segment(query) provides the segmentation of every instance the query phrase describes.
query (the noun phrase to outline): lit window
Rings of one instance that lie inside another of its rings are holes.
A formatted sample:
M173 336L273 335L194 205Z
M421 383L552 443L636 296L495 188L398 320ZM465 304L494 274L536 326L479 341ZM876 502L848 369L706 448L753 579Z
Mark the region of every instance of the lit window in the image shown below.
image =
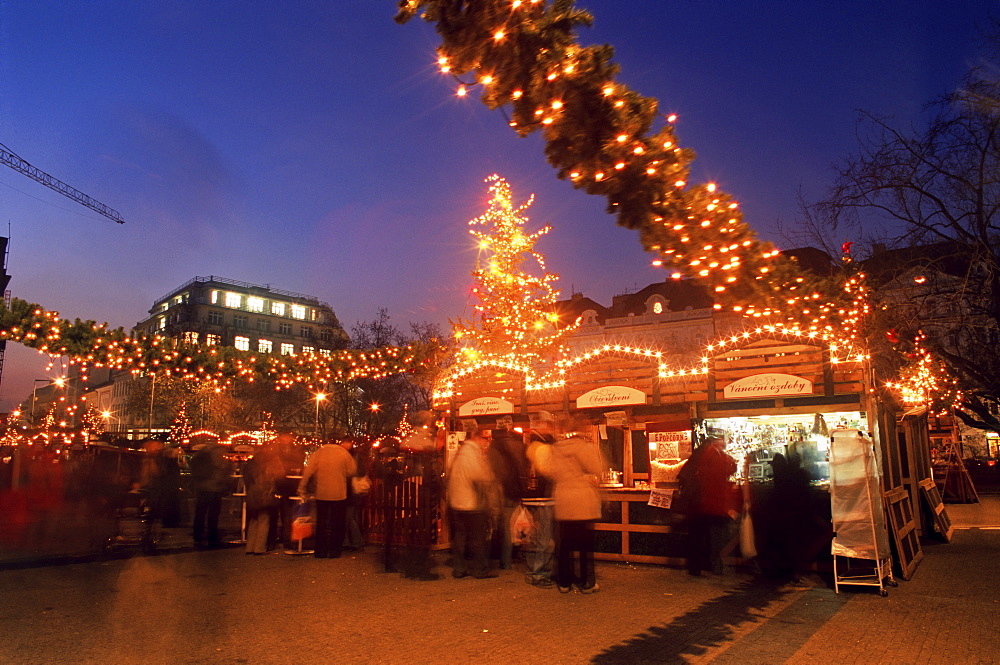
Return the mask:
M166 326L166 321L165 317L160 317L158 320L158 328L161 330L165 328Z
M221 336L217 334L212 334L206 334L205 342L207 346L218 346L221 342Z
M315 353L315 348L311 346L303 346L302 349L302 353L305 354L311 354Z
M294 345L290 343L282 343L280 349L281 355L294 355Z
M661 314L663 311L663 304L658 301L653 304L652 310L654 314Z
M210 300L211 304L218 304L219 302L219 291L217 290L212 290L210 294Z
M273 349L273 343L270 339L258 339L258 352L263 353L271 353Z
M320 349L319 353L323 356L331 356L331 350L329 349Z
M233 308L239 308L242 302L242 298L239 293L227 292L225 295L225 306Z
M306 308L303 306L295 304L291 304L291 310L290 314L293 318L300 319L306 319Z
M184 331L182 338L183 342L189 344L198 344L199 336L198 332L188 331Z
M184 296L180 295L177 295L174 300L176 305L177 304L181 304L184 300Z
M163 302L165 303L161 303L160 308L161 311L166 311L169 307L169 303L167 302Z
M236 336L234 339L234 345L238 350L245 351L249 351L250 345L250 338L243 336Z
M264 300L258 297L248 296L247 299L247 308L250 312L254 312L259 313L264 311Z
M284 303L276 302L272 302L271 307L271 314L279 316L284 316L286 307Z

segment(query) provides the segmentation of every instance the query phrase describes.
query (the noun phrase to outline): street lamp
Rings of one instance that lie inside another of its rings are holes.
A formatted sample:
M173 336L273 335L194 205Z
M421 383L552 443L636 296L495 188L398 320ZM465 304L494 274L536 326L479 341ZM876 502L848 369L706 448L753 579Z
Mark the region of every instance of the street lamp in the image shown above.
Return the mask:
M118 419L112 415L111 411L105 410L100 413L102 417L105 421L106 428L111 427L107 421L114 418L117 424Z
M314 437L318 438L319 433L319 429L318 425L319 421L319 408L320 402L326 399L326 393L317 393L315 396L315 407L314 430Z
M36 421L35 412L37 383L44 383L61 387L65 386L65 379L61 377L54 379L45 378L33 380L32 397L30 416L31 425L35 425Z

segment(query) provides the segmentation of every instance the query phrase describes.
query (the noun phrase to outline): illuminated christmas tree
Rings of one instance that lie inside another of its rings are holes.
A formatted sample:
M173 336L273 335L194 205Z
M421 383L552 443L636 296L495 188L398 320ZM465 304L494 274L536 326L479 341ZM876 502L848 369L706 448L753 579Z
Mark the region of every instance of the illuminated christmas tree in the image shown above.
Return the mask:
M455 336L461 353L466 360L489 360L500 361L504 358L515 358L521 362L558 353L561 348L561 340L577 326L576 322L561 327L555 307L559 292L552 286L559 276L545 271L545 258L533 248L538 239L552 230L548 225L533 233L526 233L525 228L528 218L522 214L533 203L533 197L519 207L514 207L510 185L495 173L487 179L491 196L488 209L484 214L470 221L470 233L477 239L480 253L473 275L476 282L473 292L479 301L473 320L453 322ZM526 271L528 260L534 260L541 272L540 276Z
M170 440L178 444L185 444L189 441L192 429L187 412L187 402L182 402L171 425Z
M95 409L92 407L88 407L82 417L83 428L95 434L102 434L105 430L105 421L101 414Z

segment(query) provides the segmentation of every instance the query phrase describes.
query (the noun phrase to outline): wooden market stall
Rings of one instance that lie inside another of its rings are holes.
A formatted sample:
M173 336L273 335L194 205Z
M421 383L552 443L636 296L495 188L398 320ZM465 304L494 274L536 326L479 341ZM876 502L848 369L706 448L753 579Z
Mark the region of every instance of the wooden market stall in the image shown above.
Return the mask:
M770 460L776 452L798 452L809 461L817 490L824 491L824 479L830 477L826 463L830 431L838 427L853 427L871 432L873 419L865 359L821 340L773 330L735 335L711 346L709 356L689 367L669 367L657 351L623 345L604 345L557 364L547 373L560 379L548 383L519 369L490 366L466 373L436 406L450 416L453 430L463 416L489 423L499 415L510 415L516 424L527 423L530 414L543 410L555 413L590 411L598 425L595 440L609 469L602 477L605 507L598 529L597 558L678 565L684 562L684 533L679 519L667 508L680 463L690 455L692 443L707 426L726 430L729 452L748 470L750 482L766 486Z

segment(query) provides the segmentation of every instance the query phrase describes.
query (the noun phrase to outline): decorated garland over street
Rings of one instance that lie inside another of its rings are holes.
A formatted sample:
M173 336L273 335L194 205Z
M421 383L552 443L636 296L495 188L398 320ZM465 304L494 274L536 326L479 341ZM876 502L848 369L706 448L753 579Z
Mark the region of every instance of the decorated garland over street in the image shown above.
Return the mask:
M232 347L187 344L163 337L130 336L122 328L110 329L107 324L59 318L58 312L46 310L39 305L14 298L8 308L0 304L0 339L17 342L51 356L65 356L73 363L130 371L136 374L170 376L227 385L234 381L273 381L277 390L300 384L313 391L334 382L350 381L361 378L380 378L388 375L413 371L430 365L441 350L434 344L421 344L365 350L344 350L332 352L330 356L315 354L283 355L279 356L238 350Z
M443 43L437 48L440 71L472 80L458 79L457 95L464 96L477 85L484 105L509 113L509 124L521 137L539 130L545 135L547 160L579 189L605 197L620 226L637 230L644 248L659 255L654 264L666 266L673 278L695 277L710 285L719 304L751 316L786 317L819 330L839 328L840 288L812 277L768 243L762 242L744 221L738 203L712 183L690 184L689 179L694 152L680 146L674 131L675 115L660 116L656 99L642 96L615 79L619 67L612 63L612 46L580 46L575 30L593 23L592 15L575 7L573 0L400 0L396 22L405 23L418 14L435 25Z

